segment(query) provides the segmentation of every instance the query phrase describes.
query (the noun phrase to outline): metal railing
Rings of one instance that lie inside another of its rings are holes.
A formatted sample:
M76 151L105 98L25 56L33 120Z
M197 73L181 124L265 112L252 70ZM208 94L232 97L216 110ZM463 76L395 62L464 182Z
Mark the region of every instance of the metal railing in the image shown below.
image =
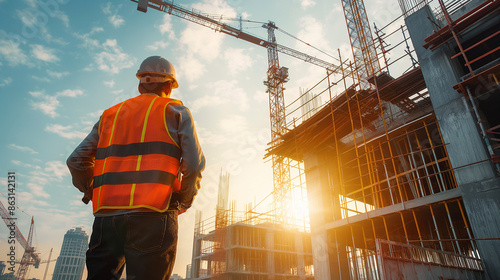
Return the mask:
M462 269L484 271L483 263L481 259L471 257L463 255L455 254L450 252L442 251L411 245L380 239L376 239L377 255L385 259L401 260L411 262L419 262L425 264L444 266Z

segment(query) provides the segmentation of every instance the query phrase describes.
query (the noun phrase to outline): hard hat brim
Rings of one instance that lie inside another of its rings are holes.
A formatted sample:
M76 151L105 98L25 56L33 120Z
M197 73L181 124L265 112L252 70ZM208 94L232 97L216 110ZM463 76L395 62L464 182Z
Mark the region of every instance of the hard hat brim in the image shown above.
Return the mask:
M136 76L140 81L140 83L161 83L169 81L172 81L172 88L178 88L178 83L176 79L170 75L166 74L165 76L151 76L147 74L151 74L158 75L158 72L139 72L139 70Z

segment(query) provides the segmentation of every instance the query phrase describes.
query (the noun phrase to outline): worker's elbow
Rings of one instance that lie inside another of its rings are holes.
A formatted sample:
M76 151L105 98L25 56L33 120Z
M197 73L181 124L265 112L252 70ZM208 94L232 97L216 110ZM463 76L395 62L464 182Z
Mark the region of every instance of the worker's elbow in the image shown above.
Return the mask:
M66 164L68 168L72 168L73 167L75 162L75 158L71 155L67 158L66 163Z

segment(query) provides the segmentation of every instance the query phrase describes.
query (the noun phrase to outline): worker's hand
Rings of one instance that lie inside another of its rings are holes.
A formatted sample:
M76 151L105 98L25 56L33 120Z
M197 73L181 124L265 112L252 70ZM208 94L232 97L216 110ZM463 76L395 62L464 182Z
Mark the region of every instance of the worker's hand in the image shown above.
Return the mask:
M187 209L190 207L187 207L181 203L179 201L177 204L178 215L182 214L187 211Z
M82 199L82 201L86 204L88 204L92 199L93 193L93 189L91 188L89 188Z

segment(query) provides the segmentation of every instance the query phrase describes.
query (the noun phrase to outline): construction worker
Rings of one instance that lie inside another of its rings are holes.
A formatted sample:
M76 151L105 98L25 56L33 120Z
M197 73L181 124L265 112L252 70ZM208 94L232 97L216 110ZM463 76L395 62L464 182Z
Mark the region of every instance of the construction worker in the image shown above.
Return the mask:
M68 158L67 163L71 173L74 185L92 199L93 211L95 217L86 260L88 279L120 279L125 263L127 278L132 280L147 279L169 279L175 259L177 236L177 215L189 209L200 186L201 174L204 168L205 160L198 141L191 113L180 101L169 98L173 88L178 88L174 67L168 60L159 56L152 56L143 61L137 73L140 95L120 103L104 111L100 119L90 133Z

